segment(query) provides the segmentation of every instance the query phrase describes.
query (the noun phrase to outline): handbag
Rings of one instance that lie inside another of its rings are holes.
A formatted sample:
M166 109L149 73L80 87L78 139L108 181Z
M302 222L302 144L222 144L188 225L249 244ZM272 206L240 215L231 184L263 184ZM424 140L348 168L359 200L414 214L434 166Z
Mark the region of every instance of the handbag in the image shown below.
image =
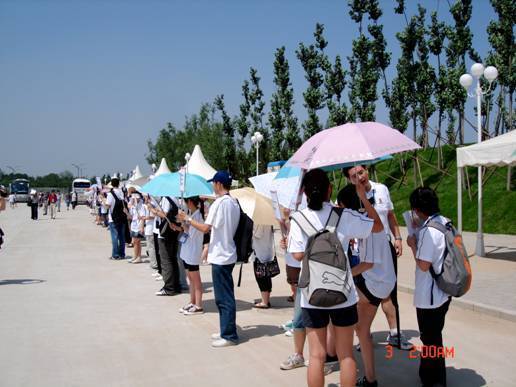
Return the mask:
M272 278L280 274L280 269L277 258L276 253L274 237L273 236L274 256L273 260L264 263L260 262L258 258L256 258L254 266L255 273L257 278Z

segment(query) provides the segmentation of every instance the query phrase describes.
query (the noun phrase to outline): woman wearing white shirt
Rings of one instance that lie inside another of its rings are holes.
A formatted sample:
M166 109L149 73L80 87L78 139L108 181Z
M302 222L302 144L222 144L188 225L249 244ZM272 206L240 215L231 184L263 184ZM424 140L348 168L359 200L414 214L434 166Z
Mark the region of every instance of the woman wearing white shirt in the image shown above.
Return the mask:
M267 309L271 307L270 300L270 296L272 288L272 277L267 277L259 278L256 274L257 264L270 262L274 259L273 248L274 239L272 226L260 225L256 225L254 226L252 243L255 256L254 266L255 278L261 293L261 300L255 303L253 307L260 309Z
M444 259L444 253L446 246L444 234L435 228L427 226L431 220L445 225L449 220L440 215L438 197L432 189L425 187L421 187L412 192L409 199L412 211L421 222L422 226L419 231L418 236L408 236L407 243L413 251L416 264L414 302L416 309L421 341L426 349L434 347L436 356L420 357L419 375L423 386L446 386L446 368L444 356L438 356L443 346L442 331L444 327L445 317L452 298L438 287L430 273L431 268L437 273L441 273Z
M363 386L377 386L376 380L373 343L371 336L371 326L376 314L378 307L385 298L389 296L394 287L396 280L394 265L391 258L391 252L387 235L384 230L377 232L373 232L367 238L358 240L358 249L361 261L351 269L359 296L358 309L359 320L357 326L357 334L359 338L364 368L364 377L361 382ZM363 208L354 186L349 184L339 192L337 199L339 206L355 210Z
M203 314L202 295L203 291L199 268L201 261L201 256L203 248L203 242L204 234L196 228L189 226L189 222L184 222L183 227L184 231L187 236L181 247L180 254L183 264L188 276L190 292L190 302L178 310L185 315L190 315ZM187 206L191 214L188 218L200 224L204 224L204 208L203 201L198 197L186 198Z
M356 365L353 355L353 336L355 325L358 321L357 304L358 299L355 287L351 284L352 288L346 302L330 307L317 307L310 304L302 291L301 296L302 317L307 333L310 356L307 379L309 387L322 387L324 383L324 364L326 357L327 327L330 319L334 327L336 350L340 365L340 386L355 386L356 380ZM332 211L332 207L329 201L333 189L325 172L319 169L308 171L303 179L302 187L308 199L308 207L301 212L315 229L323 229ZM383 226L377 213L366 199L364 186L358 183L357 190L359 197L365 202L365 210L370 218L351 210L345 209L342 213L336 231L338 237L342 245L347 247L351 238L365 238L372 232L382 231ZM308 237L295 222L291 222L288 250L296 260L302 262Z
M128 205L129 211L129 217L131 221L130 228L130 232L132 240L134 251L134 256L132 260L128 261L128 263L138 264L139 263L143 263L141 256L141 241L144 237L144 225L145 211L143 203L140 194L136 193L131 194L131 199Z

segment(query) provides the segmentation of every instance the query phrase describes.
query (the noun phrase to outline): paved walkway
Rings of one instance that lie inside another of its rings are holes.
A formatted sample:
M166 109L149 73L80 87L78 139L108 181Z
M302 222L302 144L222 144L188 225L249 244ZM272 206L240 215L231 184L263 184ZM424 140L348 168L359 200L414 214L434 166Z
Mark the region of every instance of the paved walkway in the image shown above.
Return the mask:
M6 249L0 250L0 385L4 387L33 386L225 386L305 386L306 368L281 372L277 366L292 352L292 339L285 337L277 326L291 317L291 307L285 300L289 290L282 274L274 280L272 310L255 310L250 307L259 292L249 267L245 267L242 287L237 289L238 307L237 321L242 342L238 347L211 349L209 336L218 330L218 316L214 304L209 267L201 267L206 289L206 315L185 317L176 312L186 301L188 296L164 297L153 296L160 284L151 278L149 269L144 265L130 265L123 261L107 260L110 251L109 232L94 225L84 206L69 212L61 212L54 222L45 217L36 222L29 220L29 207L21 207L0 213L0 223L7 235ZM445 326L445 345L454 348L455 356L447 361L449 386L513 386L516 375L511 353L516 344L516 323L452 306ZM408 352L395 352L391 360L385 359L386 321L379 315L373 326L376 345L377 372L381 386L418 386L417 359L410 359ZM410 294L400 293L402 327L415 344L419 345L415 313ZM338 371L327 376L327 386L337 386Z

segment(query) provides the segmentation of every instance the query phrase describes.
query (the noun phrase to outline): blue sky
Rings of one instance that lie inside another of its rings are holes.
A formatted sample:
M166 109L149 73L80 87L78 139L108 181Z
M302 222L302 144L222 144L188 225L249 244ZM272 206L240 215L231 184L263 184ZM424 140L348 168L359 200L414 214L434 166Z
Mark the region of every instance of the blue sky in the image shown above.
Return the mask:
M296 97L295 111L301 120L306 116L301 95L306 86L302 68L294 54L299 42L312 42L315 22L324 23L329 44L327 51L332 58L338 53L343 58L351 54L352 39L357 35L357 26L348 15L347 0L296 1L286 0L119 1L10 1L0 0L0 168L7 171L9 166L26 173L39 175L67 170L76 171L72 164L81 164L88 176L131 170L138 163L144 171L150 170L145 160L148 139L154 140L159 130L170 121L180 128L186 116L195 113L203 102L210 102L218 94L224 94L229 112L237 115L241 97L241 86L252 66L258 69L267 104L273 91L273 63L275 48L285 45L291 68L291 77ZM488 49L486 26L495 15L487 0L474 0L472 24L475 49L484 57ZM394 0L380 2L384 13L381 20L393 59L388 75L390 81L400 49L394 34L404 26L404 18L393 13ZM427 0L420 3L430 11L439 9L440 18L450 21L447 0ZM387 114L380 100L377 110L377 120L388 123ZM417 2L408 0L410 16L415 12ZM474 140L474 134L470 131L467 139Z

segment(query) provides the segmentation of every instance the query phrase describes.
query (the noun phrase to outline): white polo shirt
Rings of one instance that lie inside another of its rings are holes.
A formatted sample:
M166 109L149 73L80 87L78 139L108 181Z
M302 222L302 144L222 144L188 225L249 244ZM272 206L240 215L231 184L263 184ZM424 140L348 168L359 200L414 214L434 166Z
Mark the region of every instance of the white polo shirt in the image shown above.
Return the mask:
M273 231L271 226L263 225L254 226L252 244L255 255L258 260L263 263L272 261L274 256L273 255L273 246L274 240L273 235Z
M203 233L195 228L190 226L188 230L188 237L186 241L181 245L180 254L180 258L185 262L190 265L200 265L201 259L201 255L203 247ZM191 216L192 220L202 224L204 221L200 212L200 210L196 210Z
M426 220L419 232L416 257L421 260L431 263L436 273L440 273L442 269L445 247L446 247L444 234L434 228L426 226L431 219L445 225L449 221L442 216L438 215ZM432 309L437 308L443 304L448 300L449 295L443 292L434 281L429 271L423 272L416 264L415 276L414 307L425 309ZM433 305L431 302L431 296L433 292Z
M146 219L145 222L145 227L144 232L145 230L145 236L152 236L153 234L155 223L155 218L152 214L149 209L149 206L150 205L146 204L143 206L144 210L144 215L146 218L151 217L151 219Z
M359 240L358 246L360 257L360 262L374 263L371 269L362 272L367 288L374 296L383 299L388 297L394 287L396 281L396 277L391 252L387 235L384 231L376 233L371 233L368 238Z
M388 236L392 235L391 234L388 218L389 211L393 210L393 206L388 188L383 184L370 181L371 186L371 190L366 193L366 197L369 199L373 197L375 202L374 207L378 214L382 222L384 229Z
M140 232L140 226L144 221L139 219L139 217L141 217L145 216L145 211L144 206L141 202L137 202L139 203L130 207L129 211L131 218L130 231L135 232Z
M114 208L116 202L114 197L113 196L113 192L114 192L119 199L123 201L124 200L124 196L123 191L119 188L115 188L111 191L107 193L107 198L106 202L109 207L108 218L108 222L111 223L113 222L112 217L112 212ZM73 193L72 196L72 201L78 199L73 199Z
M210 241L208 251L208 262L212 264L225 265L236 263L237 257L236 247L233 239L239 222L240 214L240 209L236 200L227 194L217 198L210 208L208 216L205 223L211 225Z
M358 212L348 209L344 209L336 231L342 246L347 246L344 250L347 256L347 249L350 239L355 238L367 238L371 232L374 222L373 220ZM288 245L288 253L300 253L305 251L308 238L295 221L291 221ZM316 229L322 229L326 223L330 214L332 207L331 203L325 202L321 210L315 211L308 208L301 211ZM335 309L348 307L358 303L358 298L357 293L353 282L351 280L352 288L348 301L328 308L310 305L301 291L300 303L302 308L323 309Z

